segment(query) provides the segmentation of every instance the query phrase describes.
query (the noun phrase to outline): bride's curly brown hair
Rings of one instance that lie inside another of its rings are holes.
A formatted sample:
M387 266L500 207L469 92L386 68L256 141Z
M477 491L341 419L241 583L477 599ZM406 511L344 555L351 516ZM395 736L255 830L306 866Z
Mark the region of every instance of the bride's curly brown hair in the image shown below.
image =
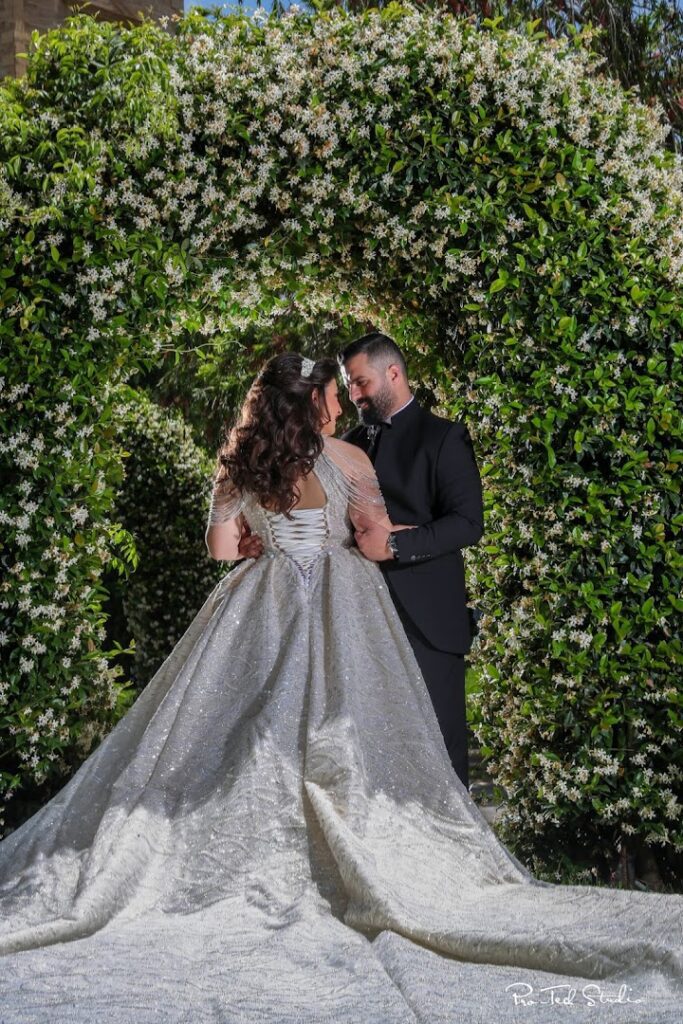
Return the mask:
M244 401L238 421L228 433L218 452L219 467L216 480L223 481L226 488L234 487L253 493L261 505L275 512L287 514L300 496L295 481L311 471L323 447L322 426L328 415L324 392L328 383L334 379L339 369L337 361L328 357L317 360L309 376L301 377L302 356L291 351L273 356L263 367L254 381ZM318 395L318 405L314 403L313 395Z

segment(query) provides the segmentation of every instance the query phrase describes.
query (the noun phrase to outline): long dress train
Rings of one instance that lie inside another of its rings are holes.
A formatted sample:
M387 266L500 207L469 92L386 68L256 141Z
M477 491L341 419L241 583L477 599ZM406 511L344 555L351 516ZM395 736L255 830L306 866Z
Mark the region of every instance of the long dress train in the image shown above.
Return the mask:
M244 561L217 584L178 643L128 712L55 797L0 845L0 1024L152 1024L412 1024L497 1024L560 1021L679 1024L682 1018L681 947L682 896L541 883L500 843L452 769L427 690L379 570L353 547L349 509L377 501L376 482L360 473L343 442L328 438L314 468L328 500L322 509L295 510L292 521L264 510L248 495L239 496L239 507L266 544L264 557Z

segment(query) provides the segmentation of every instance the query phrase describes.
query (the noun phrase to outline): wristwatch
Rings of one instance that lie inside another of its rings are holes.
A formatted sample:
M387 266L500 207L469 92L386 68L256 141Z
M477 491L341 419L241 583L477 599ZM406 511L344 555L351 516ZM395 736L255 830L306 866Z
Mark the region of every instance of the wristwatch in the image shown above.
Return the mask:
M392 552L394 558L397 562L399 559L398 548L396 536L395 532L390 532L387 537L386 545L388 550Z

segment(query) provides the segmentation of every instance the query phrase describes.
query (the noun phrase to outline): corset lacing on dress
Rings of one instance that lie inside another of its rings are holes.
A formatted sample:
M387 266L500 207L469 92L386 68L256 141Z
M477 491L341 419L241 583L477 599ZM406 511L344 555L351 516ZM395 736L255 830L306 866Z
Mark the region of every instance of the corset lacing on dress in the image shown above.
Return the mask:
M328 550L330 533L325 507L293 509L291 513L292 519L287 518L284 514L266 513L274 550L264 552L271 557L277 554L284 554L290 557L297 567L305 583L309 582L314 564L323 551Z

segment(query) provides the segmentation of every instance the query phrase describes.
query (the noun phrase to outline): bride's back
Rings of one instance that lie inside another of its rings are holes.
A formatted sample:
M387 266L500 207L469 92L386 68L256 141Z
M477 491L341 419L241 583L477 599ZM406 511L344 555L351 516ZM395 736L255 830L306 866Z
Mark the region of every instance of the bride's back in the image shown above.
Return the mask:
M311 472L297 481L299 497L287 514L270 510L260 503L253 494L245 493L242 508L252 531L262 538L265 556L287 555L297 566L307 583L316 560L326 552L350 548L353 544L352 516L363 515L386 520L386 512L374 473L365 453L340 439L326 437L324 447Z
M299 496L292 507L291 511L298 509L320 509L325 506L327 499L326 494L314 470L308 474L299 478L296 482L296 490Z

